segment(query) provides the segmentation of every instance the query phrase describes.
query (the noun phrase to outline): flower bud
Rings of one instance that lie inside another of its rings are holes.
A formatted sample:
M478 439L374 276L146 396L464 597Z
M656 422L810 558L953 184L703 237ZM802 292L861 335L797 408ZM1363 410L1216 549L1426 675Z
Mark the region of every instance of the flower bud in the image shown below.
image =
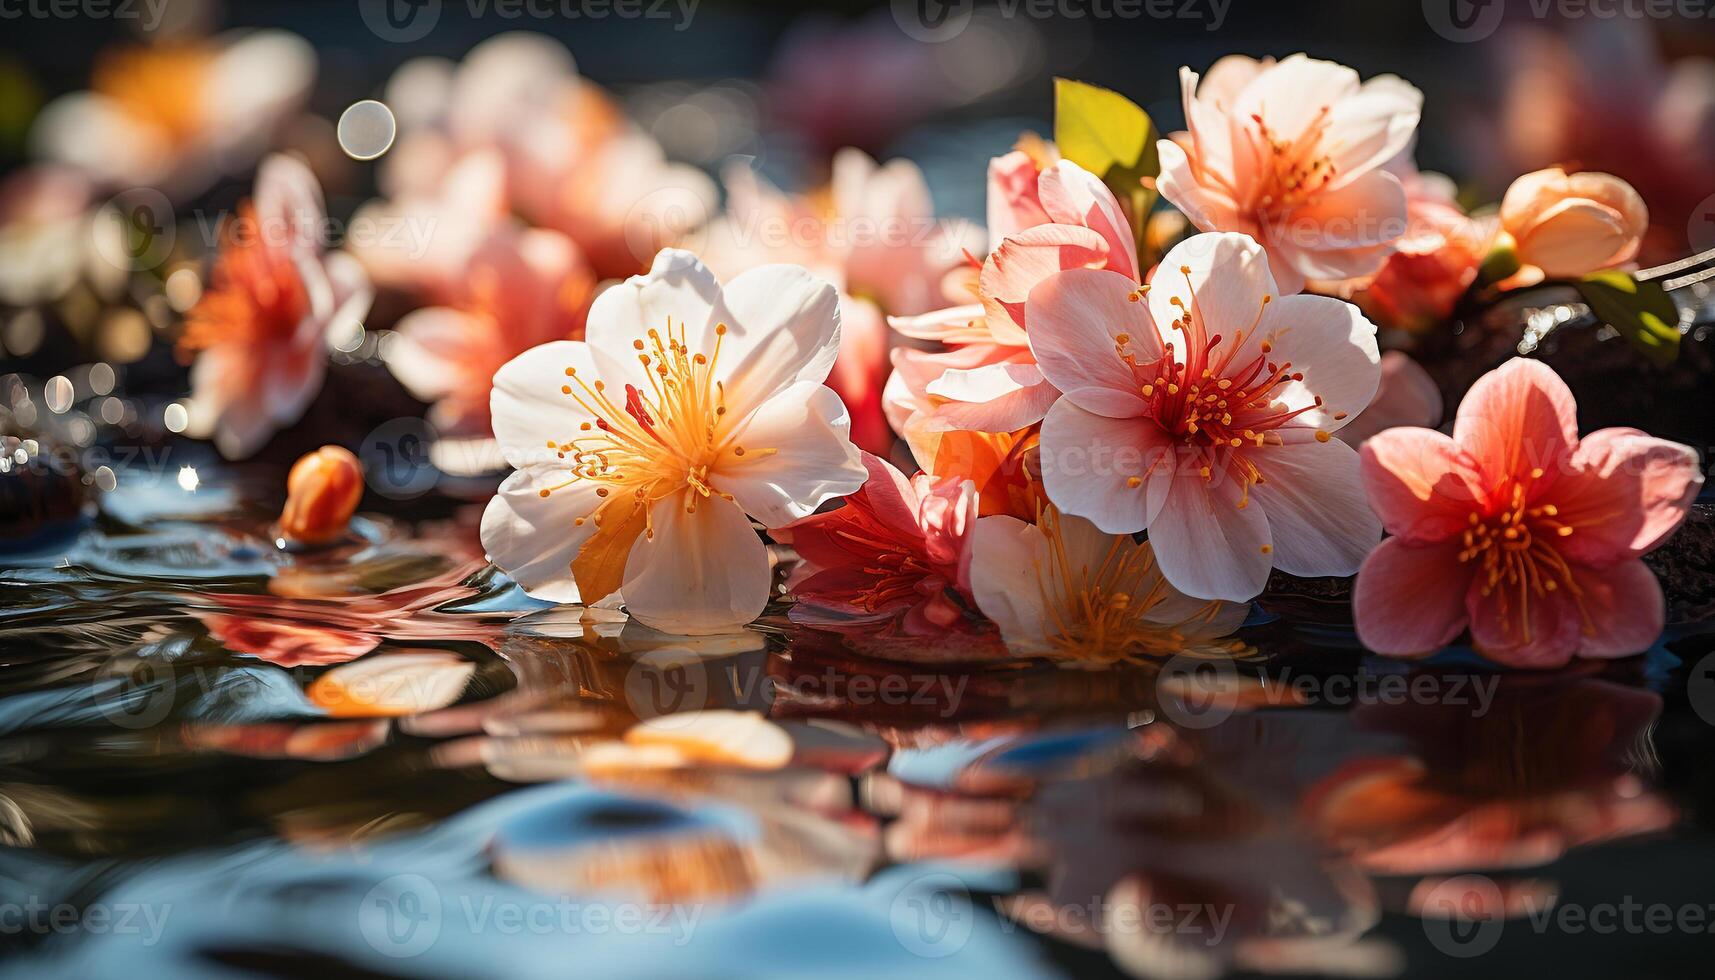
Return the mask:
M363 493L363 471L359 460L348 450L335 446L325 446L300 458L290 470L287 480L288 498L279 521L280 535L288 541L305 544L327 543L343 535Z
M1572 278L1625 263L1636 255L1649 222L1644 201L1630 185L1613 175L1595 172L1568 174L1556 167L1520 176L1506 192L1500 209L1503 228L1516 240L1519 261L1539 268L1549 277Z

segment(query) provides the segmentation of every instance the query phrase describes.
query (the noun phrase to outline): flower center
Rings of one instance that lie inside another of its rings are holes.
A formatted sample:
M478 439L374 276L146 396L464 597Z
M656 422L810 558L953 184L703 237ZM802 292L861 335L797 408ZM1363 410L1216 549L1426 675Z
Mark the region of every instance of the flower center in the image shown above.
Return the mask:
M1035 568L1048 642L1066 660L1104 664L1150 656L1168 656L1184 651L1195 627L1212 620L1220 605L1211 601L1198 614L1175 625L1148 620L1148 613L1171 595L1164 579L1157 573L1151 548L1124 536L1113 536L1098 566L1075 563L1068 553L1058 510L1046 506L1038 514L1037 527L1049 546L1046 558L1038 560Z
M1182 349L1170 340L1164 343L1162 357L1151 363L1139 364L1127 333L1115 336L1116 355L1130 368L1139 393L1146 400L1149 415L1181 444L1204 458L1201 474L1211 481L1215 471L1230 465L1246 483L1240 507L1247 503L1249 485L1264 482L1256 467L1235 450L1284 442L1275 430L1323 404L1322 397L1311 394L1309 401L1293 409L1286 402L1292 384L1302 385L1306 376L1288 360L1272 361L1273 342L1262 338L1249 361L1238 361L1247 337L1254 334L1272 297L1264 294L1252 324L1238 331L1224 348L1222 334L1210 335L1191 284L1189 267L1181 267L1191 304L1174 294L1168 302L1181 312L1168 326L1182 335ZM1133 290L1129 299L1140 302L1150 287ZM1315 438L1326 443L1331 433L1317 429ZM1142 487L1143 477L1132 477L1132 488Z
M263 240L251 203L244 203L236 219L227 223L223 231L224 243L211 279L211 287L187 316L179 347L182 352L200 350L226 343L254 344L292 338L309 309L309 297L295 266L269 250Z
M1530 641L1531 624L1528 607L1533 597L1540 599L1561 591L1572 598L1587 626L1589 621L1582 592L1554 542L1571 535L1575 528L1558 520L1558 510L1554 504L1529 505L1528 484L1544 475L1542 469L1533 469L1527 480L1514 480L1505 506L1493 514L1478 510L1470 512L1458 558L1461 563L1475 563L1479 590L1484 597L1497 596L1503 624L1511 624L1516 614L1526 643Z
M1331 108L1323 105L1309 125L1294 139L1283 139L1270 128L1259 113L1250 117L1256 128L1246 131L1257 162L1258 177L1251 194L1250 209L1261 214L1280 214L1291 210L1326 187L1336 176L1336 168L1330 155L1322 151L1322 141L1330 123Z
M594 418L582 423L574 436L546 443L571 467L567 482L540 491L542 496L582 481L597 483L596 496L632 505L622 508L626 517L645 508L645 534L653 538L653 525L646 512L653 503L688 489L685 510L692 514L706 497L734 498L716 487L714 478L721 468L743 457L772 455L777 449L748 450L739 444L728 418L724 383L715 377L726 325L717 324L714 349L707 355L689 350L683 321L675 329L670 319L665 334L653 328L632 343L649 383L648 391L626 383L623 403L612 401L602 380L585 381L573 366L564 369L568 382L559 389ZM604 504L593 517L599 526L603 520Z

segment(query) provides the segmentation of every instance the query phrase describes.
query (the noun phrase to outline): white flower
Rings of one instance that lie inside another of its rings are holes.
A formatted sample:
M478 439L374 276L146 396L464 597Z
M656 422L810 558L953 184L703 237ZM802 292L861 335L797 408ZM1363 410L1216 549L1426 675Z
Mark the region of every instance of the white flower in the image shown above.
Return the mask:
M1243 644L1220 640L1244 624L1249 604L1193 599L1174 589L1160 573L1149 544L1125 535L1106 534L1087 520L1062 514L1048 506L1034 525L1003 514L978 519L972 539L971 589L980 610L996 624L1007 647L1018 654L1045 656L1081 665L1100 666L1118 661L1191 652L1211 655L1236 652Z
M652 627L674 633L703 634L734 630L760 615L769 594L770 570L766 549L745 515L772 529L812 513L823 501L858 490L867 474L848 435L849 419L837 395L823 385L839 347L839 321L836 289L797 266L764 266L740 275L724 288L694 255L664 249L649 272L608 289L592 305L585 342L559 341L527 351L496 373L491 405L494 431L514 472L486 509L481 536L489 555L532 595L554 601L594 603L619 589L632 616Z

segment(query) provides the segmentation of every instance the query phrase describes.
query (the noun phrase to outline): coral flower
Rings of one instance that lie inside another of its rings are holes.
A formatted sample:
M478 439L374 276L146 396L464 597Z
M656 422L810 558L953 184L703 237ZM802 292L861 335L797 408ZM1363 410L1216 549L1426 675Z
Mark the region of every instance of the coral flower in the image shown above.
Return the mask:
M1618 657L1643 651L1664 629L1664 600L1658 581L1638 557L1659 546L1683 518L1703 481L1695 450L1630 429L1603 429L1579 441L1572 394L1555 372L1535 360L1515 359L1477 381L1458 409L1452 438L1428 429L1396 428L1371 438L1362 449L1362 477L1372 505L1392 535L1363 563L1354 594L1357 630L1364 645L1387 655L1416 655L1436 651L1469 626L1474 643L1487 657L1513 667L1559 667L1575 656Z
M664 249L650 272L604 291L590 309L586 342L562 341L537 347L508 363L494 378L493 426L507 461L517 468L485 511L480 536L490 556L532 595L556 601L594 603L620 590L632 616L662 631L699 634L732 631L760 615L769 594L770 558L746 515L773 529L807 516L826 500L858 490L867 474L848 436L849 421L836 393L823 386L840 343L837 292L798 266L767 266L745 273L724 287L694 255Z
M1494 217L1471 219L1455 203L1451 183L1439 175L1409 172L1402 175L1408 198L1408 231L1375 276L1352 299L1379 324L1409 331L1423 331L1449 319L1460 299L1476 279L1499 229Z
M385 351L388 367L415 396L434 404L428 419L444 434L489 435L489 395L495 373L515 356L547 341L580 338L596 280L570 239L557 232L508 224L498 227L477 250L462 277L461 295L450 306L425 308L410 313L399 322L394 343Z
M883 460L865 452L862 459L869 475L864 487L837 510L804 518L774 536L795 548L803 560L789 583L798 600L789 615L800 624L838 629L892 625L907 635L933 635L963 622L970 604L968 539L977 519L977 495L975 483L958 476L936 478L920 473L909 480Z
M277 156L266 159L258 170L254 201L224 226L222 248L206 292L187 315L180 352L197 352L192 374L193 430L212 430L216 446L228 459L246 456L257 450L275 431L298 420L322 385L330 329L351 330L366 316L373 293L360 263L344 253L324 254L320 240L326 219L320 188L308 167L294 158Z
M1278 296L1262 247L1242 234L1203 234L1187 239L1167 254L1149 288L1105 270L1070 270L1045 281L1030 294L1031 342L1044 375L1065 393L1042 424L1041 457L1045 493L1062 511L1090 518L1103 532L1126 534L1148 529L1162 572L1177 589L1199 598L1243 600L1260 593L1272 566L1295 575L1351 575L1380 537L1380 527L1365 505L1357 477L1358 456L1332 433L1371 402L1379 380L1375 328L1350 304L1324 296Z
M1419 121L1422 99L1420 91L1392 75L1361 82L1353 69L1299 54L1276 63L1232 55L1217 62L1203 80L1187 68L1180 70L1187 132L1159 143L1161 193L1203 231L1240 231L1264 242L1275 279L1286 294L1300 291L1306 279L1343 280L1376 273L1406 228L1406 198L1400 180L1383 168L1410 144Z
M1241 626L1249 610L1245 604L1195 600L1180 593L1163 578L1148 543L1102 532L1088 521L1060 514L1051 507L1045 508L1034 525L1006 515L978 519L972 540L971 587L980 610L997 624L1008 647L1018 653L1047 656L1079 664L1100 665L1150 656L1169 656L1189 651L1209 654L1238 652L1240 644L1220 640Z
M1550 277L1574 277L1622 264L1636 256L1649 225L1648 211L1641 197L1627 182L1608 174L1591 172L1568 174L1557 167L1522 175L1509 188L1502 201L1500 215L1502 226L1515 240L1519 261L1539 268Z

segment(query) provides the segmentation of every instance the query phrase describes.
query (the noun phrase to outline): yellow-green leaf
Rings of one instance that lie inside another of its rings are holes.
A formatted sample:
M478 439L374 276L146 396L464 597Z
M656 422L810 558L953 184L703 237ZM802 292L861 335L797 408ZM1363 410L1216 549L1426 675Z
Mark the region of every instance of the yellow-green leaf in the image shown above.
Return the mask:
M1658 366L1670 365L1678 356L1681 337L1678 329L1679 311L1671 298L1656 281L1639 282L1628 273L1616 269L1589 274L1574 284L1596 317L1609 324L1637 349Z
M1144 227L1155 198L1155 179L1159 173L1156 130L1146 112L1126 97L1105 88L1062 78L1055 78L1055 142L1062 156L1099 177L1114 193L1126 211L1141 252L1144 236Z

